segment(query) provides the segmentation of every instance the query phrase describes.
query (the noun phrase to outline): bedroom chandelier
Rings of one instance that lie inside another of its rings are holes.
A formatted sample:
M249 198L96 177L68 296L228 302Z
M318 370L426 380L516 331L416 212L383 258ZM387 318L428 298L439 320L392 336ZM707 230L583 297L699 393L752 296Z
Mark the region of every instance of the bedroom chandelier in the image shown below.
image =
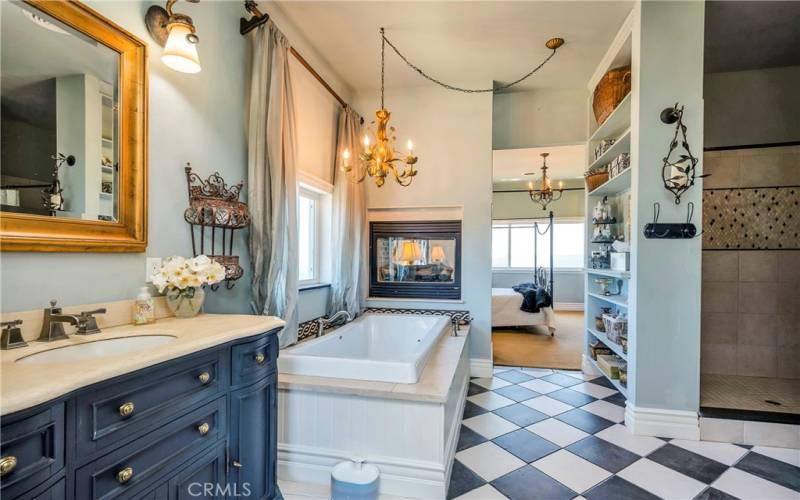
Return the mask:
M384 185L386 177L391 174L397 183L404 187L409 186L418 172L414 167L419 158L413 155L413 143L409 139L407 144L408 152L404 153L396 151L396 141L395 128L388 125L391 114L385 107L384 103L385 55L385 47L384 28L381 26L381 102L380 108L376 112L376 119L371 125L377 124L374 134L374 146L367 133L363 138L363 149L358 155L358 165L354 167L350 162L351 153L348 148L343 151L343 163L341 169L353 183L363 182L367 175L374 178L376 184L379 188Z
M529 195L531 200L541 205L543 210L547 210L548 204L552 202L557 201L563 196L563 182L559 182L559 189L554 190L551 186L551 181L547 174L548 168L546 164L546 159L549 155L549 153L540 153L543 159L541 187L538 189L534 190L533 185L533 181L529 182L528 189Z

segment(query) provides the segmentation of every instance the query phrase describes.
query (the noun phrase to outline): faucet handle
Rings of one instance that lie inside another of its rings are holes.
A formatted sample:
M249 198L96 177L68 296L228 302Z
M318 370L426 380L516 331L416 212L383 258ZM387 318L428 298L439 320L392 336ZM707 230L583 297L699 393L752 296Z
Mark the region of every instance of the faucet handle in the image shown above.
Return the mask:
M84 317L91 316L97 314L105 314L107 310L106 308L100 308L90 311L84 311L80 312L80 316Z
M0 349L5 350L28 346L24 340L19 325L23 324L23 320L17 319L11 321L7 321L0 323L2 327L2 334L0 334Z
M93 334L102 332L98 326L96 318L92 315L97 314L102 314L106 313L106 308L100 308L90 311L84 311L79 314L79 322L76 334L83 335Z

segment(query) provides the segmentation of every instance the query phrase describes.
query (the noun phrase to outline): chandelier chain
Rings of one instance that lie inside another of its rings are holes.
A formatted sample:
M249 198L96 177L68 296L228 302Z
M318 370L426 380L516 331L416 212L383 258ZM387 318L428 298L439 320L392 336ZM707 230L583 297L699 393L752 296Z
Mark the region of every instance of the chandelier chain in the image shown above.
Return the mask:
M382 40L381 59L381 99L383 108L383 89L384 85L383 81L384 63L384 45L388 44L401 60L423 77L432 82L446 89L466 93L482 93L495 92L505 90L524 81L535 73L540 69L555 55L557 48L552 49L551 54L541 63L523 76L510 83L496 87L485 89L472 89L459 87L445 83L425 73L422 69L410 62L406 56L402 54L396 46L385 36L383 26L380 30Z
M385 45L386 39L384 33L384 27L380 27L380 32L382 40L381 47L381 86L380 90L381 96L381 109L384 109L384 90L385 68Z

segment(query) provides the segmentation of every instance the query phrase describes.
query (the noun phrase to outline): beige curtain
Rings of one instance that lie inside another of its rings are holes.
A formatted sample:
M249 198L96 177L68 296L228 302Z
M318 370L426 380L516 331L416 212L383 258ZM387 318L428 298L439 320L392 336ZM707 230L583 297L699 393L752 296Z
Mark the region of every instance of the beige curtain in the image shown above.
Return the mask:
M328 310L329 315L341 310L346 310L354 316L360 312L362 295L361 270L364 248L366 222L365 183L355 184L348 179L346 174L341 171L342 153L347 147L351 154L351 160L357 158L357 152L359 147L360 117L348 106L339 114L336 153L336 165L334 171L333 216L334 239L332 248L333 256L331 293Z
M286 326L280 335L281 348L297 341L298 314L297 310L298 282L297 190L295 168L295 122L288 62L290 44L271 20L251 32L252 50L248 141L248 202L252 219L249 244L252 268L251 307L255 314L279 316L286 321Z

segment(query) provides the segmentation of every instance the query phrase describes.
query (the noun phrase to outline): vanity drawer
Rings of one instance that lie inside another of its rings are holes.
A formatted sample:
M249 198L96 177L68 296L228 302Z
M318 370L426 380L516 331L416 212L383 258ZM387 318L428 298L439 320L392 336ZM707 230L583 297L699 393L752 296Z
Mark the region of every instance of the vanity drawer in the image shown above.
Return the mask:
M278 348L278 340L277 335L268 335L257 340L233 346L231 351L232 363L232 387L256 381L275 371Z
M0 478L0 498L14 498L46 481L63 468L65 459L65 440L64 403L59 403L51 407L18 419L14 416L4 417L0 431L0 469L5 471Z
M191 357L165 367L145 370L120 382L101 385L96 389L77 396L77 436L78 455L87 457L104 450L121 445L157 427L159 423L171 419L197 405L218 396L227 388L228 371L225 350L218 350L213 352Z
M76 471L76 498L85 499L132 497L143 494L165 478L172 475L188 461L202 452L227 435L226 398L222 397L187 414L136 441L84 466Z

